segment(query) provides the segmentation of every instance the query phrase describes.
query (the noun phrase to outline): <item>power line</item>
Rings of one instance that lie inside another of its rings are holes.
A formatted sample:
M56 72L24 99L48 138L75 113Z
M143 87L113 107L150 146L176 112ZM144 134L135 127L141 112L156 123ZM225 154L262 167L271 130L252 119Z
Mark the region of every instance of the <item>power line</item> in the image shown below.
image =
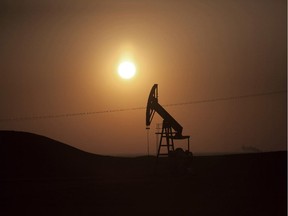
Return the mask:
M146 107L136 107L134 108L117 109L107 110L98 111L86 112L71 113L57 114L39 115L34 116L18 117L2 118L1 117L0 122L9 121L19 121L44 119L57 118L72 117L89 115L100 114L118 112L131 111L135 110L146 109Z
M141 110L146 109L146 106L140 106L142 107L126 108L120 109L116 109L97 111L86 112L70 113L58 114L40 115L32 116L20 117L0 118L0 122L15 121L39 120L44 119L58 118L71 117L82 116L100 114L119 112L130 111ZM281 91L263 92L262 93L250 94L243 95L237 96L226 97L222 97L210 99L205 99L192 101L182 102L170 104L163 105L161 105L165 107L176 106L182 106L194 104L217 102L242 99L256 97L272 95L287 93L286 89Z
M222 97L211 99L207 99L191 101L179 103L170 104L164 105L167 106L177 106L193 104L206 103L222 101L235 100L248 98L255 97L271 95L286 93L288 92L285 90L283 90L281 91L266 92L251 94L249 94L237 96L226 97Z

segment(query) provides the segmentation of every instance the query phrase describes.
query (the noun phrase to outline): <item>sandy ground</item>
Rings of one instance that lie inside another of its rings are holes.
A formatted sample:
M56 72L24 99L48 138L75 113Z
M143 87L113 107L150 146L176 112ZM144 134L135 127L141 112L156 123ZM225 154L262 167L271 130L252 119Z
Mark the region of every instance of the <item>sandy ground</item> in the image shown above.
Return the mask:
M181 162L164 158L159 160L156 167L156 157L120 158L106 157L80 153L75 150L67 148L63 151L53 149L41 157L37 156L37 150L30 155L26 152L17 153L14 148L13 153L6 146L4 149L2 139L0 171L0 196L1 200L0 215L110 215L230 215L253 216L257 215L282 216L287 215L287 152L279 152L218 156L194 157L189 172L176 166ZM20 158L24 153L25 157Z

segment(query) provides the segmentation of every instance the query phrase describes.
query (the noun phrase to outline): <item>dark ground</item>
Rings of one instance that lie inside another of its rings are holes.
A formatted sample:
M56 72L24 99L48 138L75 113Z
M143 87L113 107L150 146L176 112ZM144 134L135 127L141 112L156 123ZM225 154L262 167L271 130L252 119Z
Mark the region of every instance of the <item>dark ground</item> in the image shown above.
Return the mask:
M175 161L170 161L166 158L161 158L156 169L156 157L118 158L89 154L69 146L41 136L20 132L0 131L0 215L118 215L234 215L253 216L257 215L282 216L287 215L287 152L277 152L218 156L194 157L191 172L183 172L179 169L175 169Z

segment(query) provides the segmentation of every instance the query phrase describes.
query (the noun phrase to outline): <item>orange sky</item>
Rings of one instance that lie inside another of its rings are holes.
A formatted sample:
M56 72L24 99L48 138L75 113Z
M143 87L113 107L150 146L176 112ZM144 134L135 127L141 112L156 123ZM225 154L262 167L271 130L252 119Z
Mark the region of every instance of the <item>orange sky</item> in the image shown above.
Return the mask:
M119 0L99 1L39 1L29 0L24 2L16 0L0 2L1 49L0 54L0 94L1 106L0 119L120 109L139 107L145 107L150 89L155 82L159 84L159 104L167 104L286 90L287 45L286 0L249 1L231 0L203 1L123 1ZM273 95L234 100L169 107L165 108L184 126L184 134L191 135L191 150L199 153L216 152L243 152L243 146L253 147L263 151L282 150L286 148L286 94ZM18 130L38 133L88 151L101 154L147 154L145 122L145 110L139 110L60 118L42 119L19 121L0 121L0 130ZM137 76L128 81L121 80L116 73L116 67L122 57L128 53L137 65ZM151 125L150 136L151 151L155 149L154 125L162 120L157 116Z

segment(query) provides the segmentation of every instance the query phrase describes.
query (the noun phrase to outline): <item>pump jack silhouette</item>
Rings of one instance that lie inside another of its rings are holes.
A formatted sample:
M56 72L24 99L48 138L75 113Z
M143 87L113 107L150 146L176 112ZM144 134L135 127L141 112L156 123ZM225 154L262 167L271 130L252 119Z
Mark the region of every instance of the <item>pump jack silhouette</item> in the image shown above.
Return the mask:
M190 136L183 136L182 133L183 127L164 109L158 102L158 84L154 84L150 92L148 99L146 113L146 129L149 129L155 113L156 111L163 119L163 123L161 132L155 133L161 135L158 147L157 154L157 159L161 156L167 156L176 155L174 154L180 151L175 151L174 146L174 140L179 139L187 139L188 143L188 146L186 151L187 153L193 155L190 151ZM167 149L166 153L163 153L162 148L167 148ZM166 143L162 142L164 137L165 140L166 138Z

